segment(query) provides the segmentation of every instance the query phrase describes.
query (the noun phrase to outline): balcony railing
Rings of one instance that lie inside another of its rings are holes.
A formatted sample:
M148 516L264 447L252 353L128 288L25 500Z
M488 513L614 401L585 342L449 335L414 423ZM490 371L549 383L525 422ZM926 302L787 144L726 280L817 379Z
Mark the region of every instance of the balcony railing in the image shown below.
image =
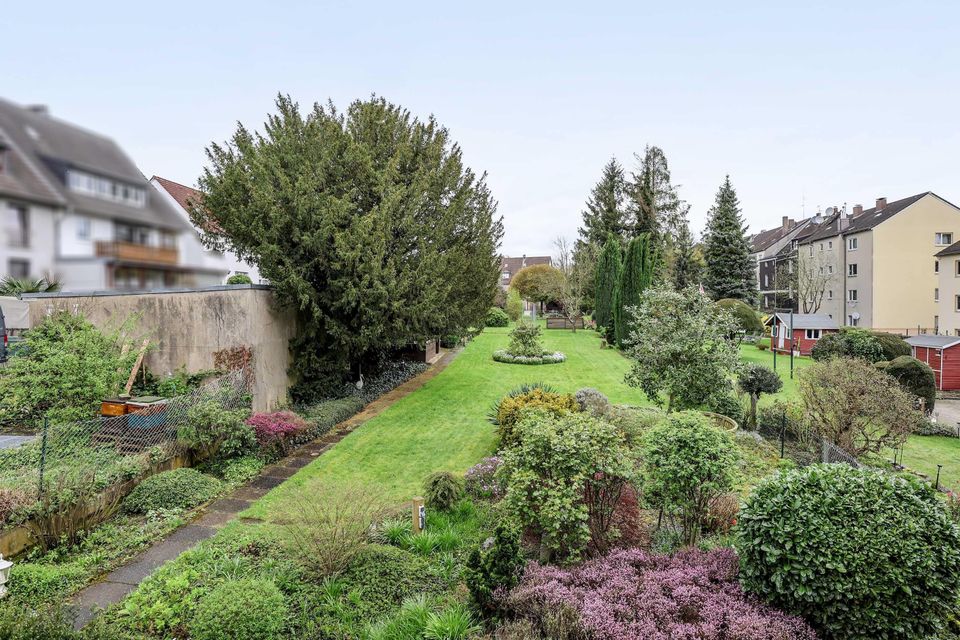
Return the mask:
M178 261L178 252L177 248L157 247L126 242L96 241L95 248L97 257L108 257L127 262L133 263L163 265L176 265Z

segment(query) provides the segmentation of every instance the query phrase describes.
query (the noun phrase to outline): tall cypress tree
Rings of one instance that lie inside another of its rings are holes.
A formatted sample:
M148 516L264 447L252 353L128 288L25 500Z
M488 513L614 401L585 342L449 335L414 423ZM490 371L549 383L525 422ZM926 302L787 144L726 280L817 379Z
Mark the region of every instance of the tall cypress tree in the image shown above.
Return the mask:
M644 233L632 239L628 247L623 266L614 298L614 316L615 338L618 345L623 346L624 340L629 337L632 326L631 316L628 309L639 305L642 293L651 285L655 268L655 252L650 234Z
M607 331L607 335L612 342L614 328L613 324L614 294L620 277L621 265L621 243L618 237L613 234L609 234L597 262L595 281L595 299L594 318L598 327L604 327Z
M693 237L688 224L685 220L679 230L674 256L672 272L673 285L677 290L681 290L692 284L696 284L699 276L699 266L696 259Z
M623 168L614 157L604 167L602 178L593 189L583 212L583 225L579 230L580 236L579 243L590 244L599 244L605 241L608 234L612 233L623 238L628 237L630 231L629 214L625 205L626 180Z
M728 175L717 193L715 202L709 213L704 245L706 267L704 283L714 299L732 298L742 300L749 304L755 304L758 292L754 261L750 258L751 249L746 233L746 227L740 213L739 201Z

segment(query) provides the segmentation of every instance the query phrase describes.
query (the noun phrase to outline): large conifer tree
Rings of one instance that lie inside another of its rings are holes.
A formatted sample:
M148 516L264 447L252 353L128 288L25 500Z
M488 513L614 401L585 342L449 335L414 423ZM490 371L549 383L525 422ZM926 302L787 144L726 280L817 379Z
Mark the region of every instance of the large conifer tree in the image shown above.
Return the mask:
M632 239L629 243L617 287L614 296L614 323L616 343L621 346L630 335L632 320L628 308L639 306L642 294L652 283L656 263L651 234L644 233Z
M684 220L678 234L674 255L672 270L672 279L674 287L679 290L699 283L700 267L698 263L694 241L688 222Z
M754 305L758 293L754 261L750 257L751 249L746 232L746 228L740 213L739 201L728 175L716 194L715 205L710 209L704 243L705 271L704 284L714 299L732 298L741 300Z
M609 234L604 244L597 263L595 281L595 294L594 317L598 327L606 328L608 339L613 342L613 307L615 290L619 281L621 266L621 241L617 236Z
M628 238L631 232L631 226L625 200L626 188L626 180L623 168L614 157L604 167L602 178L593 189L586 203L586 209L582 212L583 226L579 228L580 238L578 242L588 244L602 244L610 233L622 238Z

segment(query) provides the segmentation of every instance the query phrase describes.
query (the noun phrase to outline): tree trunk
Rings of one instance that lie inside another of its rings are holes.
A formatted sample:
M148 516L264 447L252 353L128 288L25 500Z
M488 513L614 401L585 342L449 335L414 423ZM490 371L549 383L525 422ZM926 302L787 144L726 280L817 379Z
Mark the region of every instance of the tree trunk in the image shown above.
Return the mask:
M758 394L750 394L751 408L751 414L750 418L751 422L751 426L753 430L757 430L757 412Z

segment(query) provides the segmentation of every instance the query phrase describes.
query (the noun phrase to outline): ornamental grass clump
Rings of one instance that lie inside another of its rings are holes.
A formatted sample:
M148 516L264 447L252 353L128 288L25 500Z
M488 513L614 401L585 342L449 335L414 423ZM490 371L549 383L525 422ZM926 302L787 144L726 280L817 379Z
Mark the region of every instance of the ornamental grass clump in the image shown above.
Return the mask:
M842 464L813 466L769 477L757 486L738 515L735 546L740 556L743 589L786 611L803 616L827 638L901 638L909 640L934 637L941 630L960 592L960 533L929 483L901 478L876 470L856 469Z
M578 640L585 637L594 640L730 640L815 640L816 634L802 619L779 612L744 594L737 580L737 559L732 550L724 548L711 551L685 550L671 556L657 555L636 548L613 551L608 555L568 569L530 564L520 585L509 594L506 605L517 617L530 621L541 635L558 640Z

